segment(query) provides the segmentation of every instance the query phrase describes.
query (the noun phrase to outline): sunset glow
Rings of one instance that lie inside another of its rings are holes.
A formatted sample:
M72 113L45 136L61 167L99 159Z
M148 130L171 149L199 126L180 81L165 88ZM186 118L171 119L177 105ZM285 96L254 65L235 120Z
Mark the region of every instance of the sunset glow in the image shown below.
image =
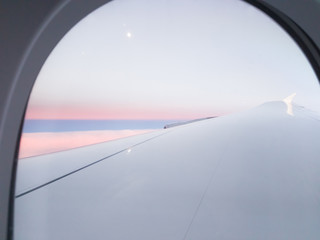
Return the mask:
M150 132L155 130L148 129L146 130L121 130L113 131L109 130L105 131L96 131L74 132L59 132L55 133L51 132L35 133L23 133L20 144L19 158L23 158L45 154L66 150L74 148L103 142L145 133Z
M62 108L58 106L30 106L27 111L26 115L26 119L93 119L97 120L110 119L130 119L132 120L137 119L141 120L156 119L154 120L163 119L195 119L207 117L218 116L225 115L233 111L221 111L214 110L210 111L199 108L190 110L188 108L184 109L173 108L169 106L167 109L153 108L144 109L140 107L132 107L132 108L124 106L117 108L115 106L111 107L94 107L96 106L91 107L65 106Z

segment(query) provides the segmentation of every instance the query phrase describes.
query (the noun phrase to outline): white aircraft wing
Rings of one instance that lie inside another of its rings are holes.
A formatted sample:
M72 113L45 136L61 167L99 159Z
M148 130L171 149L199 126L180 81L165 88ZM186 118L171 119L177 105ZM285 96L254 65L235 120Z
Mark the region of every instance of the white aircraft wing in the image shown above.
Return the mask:
M192 123L167 129L133 138L125 139L53 154L45 173L34 170L34 175L41 174L26 185L27 178L18 181L15 205L15 239L33 240L38 239L104 239L138 240L229 239L317 239L320 234L320 197L319 193L320 179L320 150L318 140L320 133L320 120L304 109L297 106L293 106L293 114L288 114L286 104L282 102L271 102L246 112ZM33 172L24 158L18 168L21 175L27 168L25 177ZM47 159L45 155L32 160L40 162ZM61 173L50 174L57 167Z

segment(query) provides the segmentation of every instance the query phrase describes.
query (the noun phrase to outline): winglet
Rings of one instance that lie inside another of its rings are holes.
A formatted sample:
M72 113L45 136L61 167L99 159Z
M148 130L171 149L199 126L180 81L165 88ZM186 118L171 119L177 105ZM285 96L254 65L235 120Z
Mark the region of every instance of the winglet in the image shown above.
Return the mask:
M292 103L293 99L296 95L296 93L295 93L291 94L291 95L287 97L282 100L285 104L286 102L287 108L287 114L292 115L290 116L294 116L292 107Z

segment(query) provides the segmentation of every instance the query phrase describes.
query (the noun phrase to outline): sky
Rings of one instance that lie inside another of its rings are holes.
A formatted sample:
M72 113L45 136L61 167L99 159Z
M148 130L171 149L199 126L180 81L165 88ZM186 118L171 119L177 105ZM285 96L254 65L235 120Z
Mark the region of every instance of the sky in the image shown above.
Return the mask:
M116 131L109 130L95 131L61 132L51 132L29 133L23 133L23 137L21 139L19 153L19 159L24 158L66 150L99 143L132 136L134 135L147 133L152 131L151 129L139 130L127 130L114 130Z
M30 98L26 116L27 119L191 119L223 115L251 108L268 101L281 100L296 92L294 102L314 110L320 110L320 90L318 81L311 66L303 53L289 35L268 16L243 1L235 0L115 0L94 11L74 26L56 46L44 64L38 76Z

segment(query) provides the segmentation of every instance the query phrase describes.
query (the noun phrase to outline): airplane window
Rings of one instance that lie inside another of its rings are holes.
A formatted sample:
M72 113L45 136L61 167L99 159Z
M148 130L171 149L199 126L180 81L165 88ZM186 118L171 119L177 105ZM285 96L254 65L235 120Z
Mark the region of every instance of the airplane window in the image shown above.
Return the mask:
M319 204L320 156L317 140L320 135L320 100L318 79L303 52L289 35L271 18L251 5L237 0L213 1L209 0L159 1L133 0L115 0L97 9L74 26L61 40L46 60L37 78L28 103L20 146L16 190L14 225L15 239L242 239L259 239L267 236L273 239L317 239L320 234Z

